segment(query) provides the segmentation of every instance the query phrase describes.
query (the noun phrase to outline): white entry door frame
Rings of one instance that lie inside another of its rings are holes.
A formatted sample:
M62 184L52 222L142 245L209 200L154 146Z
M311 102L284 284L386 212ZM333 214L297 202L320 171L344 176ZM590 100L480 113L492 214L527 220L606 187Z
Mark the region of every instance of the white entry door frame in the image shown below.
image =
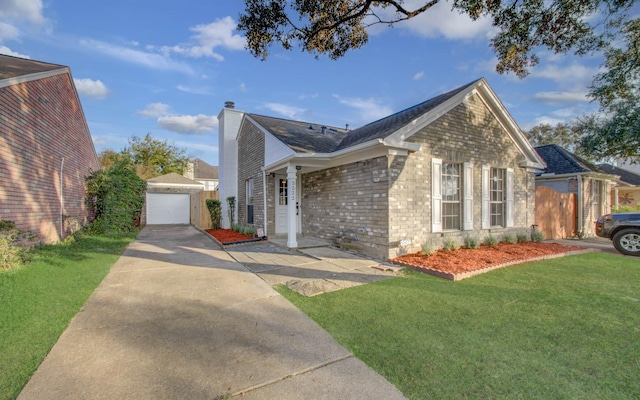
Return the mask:
M286 174L275 174L275 233L278 235L283 235L288 233L288 216L290 199L289 192L289 188L290 186ZM295 204L291 204L295 209L297 230L296 228L297 233L301 233L301 186L298 181L296 187Z

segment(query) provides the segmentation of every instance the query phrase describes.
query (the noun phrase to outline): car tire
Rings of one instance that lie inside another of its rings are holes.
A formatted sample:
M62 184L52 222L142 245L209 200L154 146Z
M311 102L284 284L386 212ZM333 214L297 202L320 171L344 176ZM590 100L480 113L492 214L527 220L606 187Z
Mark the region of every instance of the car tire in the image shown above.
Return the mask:
M618 232L614 235L612 240L613 244L617 251L623 254L627 255L636 256L640 256L640 229L630 228L632 229L624 229Z

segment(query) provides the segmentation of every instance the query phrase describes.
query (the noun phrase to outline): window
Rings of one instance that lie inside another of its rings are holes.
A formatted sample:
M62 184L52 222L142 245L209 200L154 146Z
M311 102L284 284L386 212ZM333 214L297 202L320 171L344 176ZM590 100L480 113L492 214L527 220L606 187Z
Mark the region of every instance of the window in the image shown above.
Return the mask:
M444 163L442 167L442 228L445 230L461 230L461 198L460 194L461 186L461 178L462 164L456 164Z
M279 198L278 196L280 206L286 206L287 204L288 199L287 192L287 180L285 179L280 179L279 182Z
M592 218L596 219L601 216L600 200L601 198L601 181L595 180L591 180L591 192L592 214Z
M254 181L252 177L246 181L246 193L247 215L247 224L254 224L254 209L253 205L254 189Z
M441 232L445 230L473 230L473 165L469 162L447 162L443 163L442 159L432 158L431 202L432 232Z
M505 169L491 168L490 173L490 226L505 226L505 174Z

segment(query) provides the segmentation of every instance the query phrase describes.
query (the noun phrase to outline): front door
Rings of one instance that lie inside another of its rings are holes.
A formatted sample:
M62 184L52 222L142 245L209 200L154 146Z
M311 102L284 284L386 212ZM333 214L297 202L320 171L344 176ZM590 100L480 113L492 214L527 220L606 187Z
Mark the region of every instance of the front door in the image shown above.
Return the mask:
M287 219L288 197L288 187L286 175L276 175L275 178L275 234L287 234ZM300 190L301 184L297 185L297 193L296 197L298 201L296 205L297 225L297 231L299 234L301 227L301 218L299 209Z

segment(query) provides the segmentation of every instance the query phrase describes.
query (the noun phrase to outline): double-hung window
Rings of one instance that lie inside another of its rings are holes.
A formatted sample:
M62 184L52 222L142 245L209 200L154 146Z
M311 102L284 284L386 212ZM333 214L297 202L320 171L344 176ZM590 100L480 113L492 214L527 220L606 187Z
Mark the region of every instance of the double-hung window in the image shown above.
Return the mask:
M462 164L444 163L442 166L442 226L443 230L461 230L461 192Z
M513 212L514 208L514 171L510 168L495 168L488 165L483 165L482 170L482 228L487 229L495 227L512 227L514 224Z
M505 192L506 170L498 168L491 168L490 173L490 225L493 227L501 227L505 226L505 217L506 201Z
M433 158L432 163L431 200L432 232L441 232L445 230L473 230L473 168L470 162L445 162L441 159Z
M246 194L247 216L247 224L254 224L254 208L253 204L254 190L254 180L255 179L251 178L246 181Z

